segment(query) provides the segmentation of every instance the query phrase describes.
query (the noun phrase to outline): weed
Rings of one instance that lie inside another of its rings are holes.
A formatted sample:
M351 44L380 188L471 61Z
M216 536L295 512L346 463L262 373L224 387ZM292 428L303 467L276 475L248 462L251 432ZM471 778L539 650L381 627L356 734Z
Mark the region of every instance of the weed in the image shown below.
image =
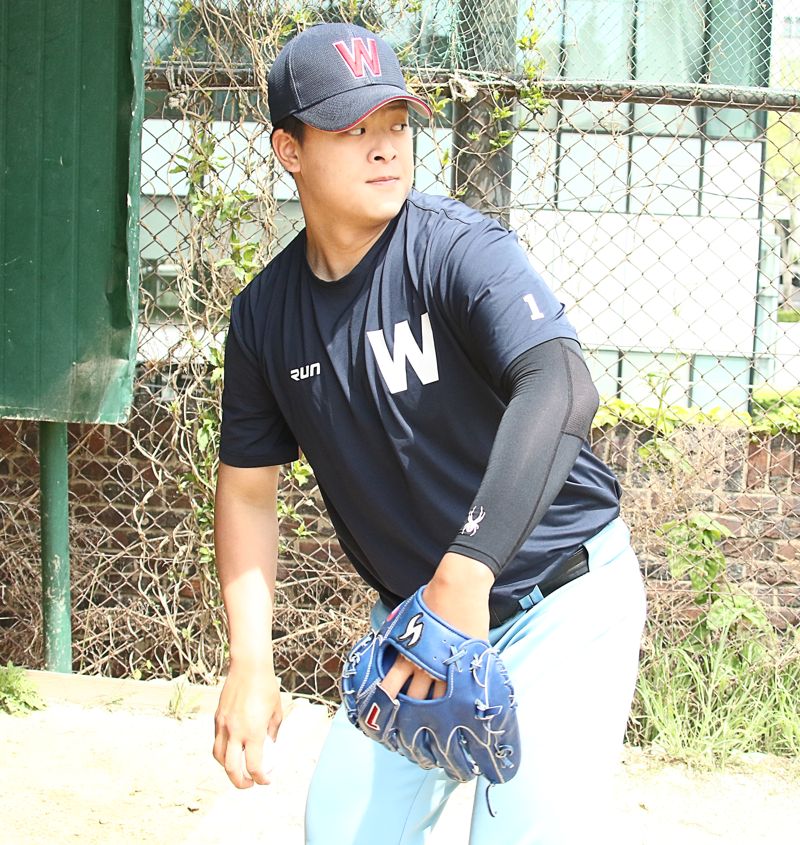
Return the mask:
M744 752L763 752L786 756L800 755L800 714L796 706L800 693L800 649L774 637L754 638L751 633L724 627L717 637L703 639L704 649L692 636L674 642L668 633L657 632L645 648L628 737L636 744L652 744L661 748L669 757L708 767L724 764Z
M0 709L10 714L22 714L34 710L44 709L45 705L33 685L28 679L23 669L16 667L9 661L5 667L0 666Z
M728 581L726 559L717 543L732 533L706 513L698 512L667 523L660 530L666 538L666 552L671 574L674 578L688 577L695 596L695 604L705 606L692 635L705 648L707 638L714 632L749 625L767 632L770 627L765 613L759 602L743 590Z
M190 694L190 688L185 679L180 679L175 682L174 690L167 707L167 714L172 717L179 720L184 718L197 710L200 698L200 693Z
M725 556L717 544L730 532L706 514L694 513L665 524L662 529L670 571L674 578L688 578L699 613L691 626L653 626L653 631L644 647L640 675L629 728L630 741L660 746L670 757L705 766L722 765L742 753L756 751L788 756L800 755L800 711L796 708L800 689L800 635L792 642L779 638L759 602L727 579Z

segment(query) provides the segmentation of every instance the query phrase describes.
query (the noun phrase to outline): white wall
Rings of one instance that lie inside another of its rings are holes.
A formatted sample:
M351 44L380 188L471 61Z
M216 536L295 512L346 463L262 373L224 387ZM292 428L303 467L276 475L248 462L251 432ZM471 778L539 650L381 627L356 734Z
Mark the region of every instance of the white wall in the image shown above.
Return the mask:
M594 350L593 372L609 394L618 389L617 368L623 367L624 395L640 401L651 393L643 375L655 369L673 370L677 401L685 400L691 385L683 356L696 355L694 400L738 406L746 399L748 360L752 353L759 237L758 202L761 150L759 142L718 141L706 148L702 203L698 205L700 140L689 137L664 138L637 136L630 162L626 136L599 133L562 133L560 150L552 133L524 132L515 142L512 193L517 203L511 221L533 263L565 303L585 345ZM189 186L182 174L171 174L179 154L187 154L188 128L184 122L150 119L144 123L142 178L143 255L154 260L175 248L177 206L172 198L185 196ZM268 190L292 212L281 241L298 227L295 186L289 176L268 169L269 134L262 124L214 121L221 180L227 189ZM445 195L452 167L442 165L442 157L451 147L451 133L445 129L417 131L416 188ZM797 347L784 343L776 370L791 381ZM627 166L633 168L630 198L626 199ZM558 163L559 209L553 208Z

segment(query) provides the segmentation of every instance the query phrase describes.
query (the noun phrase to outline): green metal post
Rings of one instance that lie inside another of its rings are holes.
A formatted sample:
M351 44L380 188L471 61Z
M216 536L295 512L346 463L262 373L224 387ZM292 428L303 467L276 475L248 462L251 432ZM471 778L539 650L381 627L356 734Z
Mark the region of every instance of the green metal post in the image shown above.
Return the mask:
M67 424L62 422L40 422L40 467L42 599L45 668L51 671L70 673L72 669L70 570L68 535L68 495Z

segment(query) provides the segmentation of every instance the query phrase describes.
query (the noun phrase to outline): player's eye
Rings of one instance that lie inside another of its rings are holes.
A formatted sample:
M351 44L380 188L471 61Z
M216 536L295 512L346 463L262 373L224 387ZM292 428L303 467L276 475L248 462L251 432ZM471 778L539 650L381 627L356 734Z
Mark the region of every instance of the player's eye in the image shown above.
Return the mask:
M365 127L356 127L351 129L346 132L347 135L358 136L362 134L366 131Z
M403 131L408 128L409 124L404 122L403 123L399 123L392 126L393 130L398 131Z

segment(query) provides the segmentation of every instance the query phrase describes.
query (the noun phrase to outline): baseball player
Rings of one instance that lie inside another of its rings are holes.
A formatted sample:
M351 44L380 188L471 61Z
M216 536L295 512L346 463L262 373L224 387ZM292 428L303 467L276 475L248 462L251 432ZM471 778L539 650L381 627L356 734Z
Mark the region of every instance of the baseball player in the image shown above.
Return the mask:
M613 474L591 451L586 440L598 402L573 326L511 232L453 199L425 195L413 189L413 141L407 110L430 114L427 103L407 91L396 55L378 36L350 23L309 27L285 46L269 73L269 100L274 154L296 182L306 227L234 300L227 343L215 532L218 570L230 631L230 667L217 710L214 755L238 788L269 782L262 759L264 739L276 736L282 715L270 644L278 539L276 502L280 466L304 454L310 462L342 548L361 577L379 593L371 623L378 630L392 609L421 588L429 611L468 636L488 639L503 660L514 687L522 755L515 778L492 789L491 802L474 800L471 845L569 845L616 840L607 790L618 758L634 688L645 607L641 575L619 507L620 488ZM364 735L340 710L333 721L308 794L305 841L314 845L422 844L457 783L438 768L422 768ZM380 684L390 698L435 699L447 695L447 685L399 655Z

